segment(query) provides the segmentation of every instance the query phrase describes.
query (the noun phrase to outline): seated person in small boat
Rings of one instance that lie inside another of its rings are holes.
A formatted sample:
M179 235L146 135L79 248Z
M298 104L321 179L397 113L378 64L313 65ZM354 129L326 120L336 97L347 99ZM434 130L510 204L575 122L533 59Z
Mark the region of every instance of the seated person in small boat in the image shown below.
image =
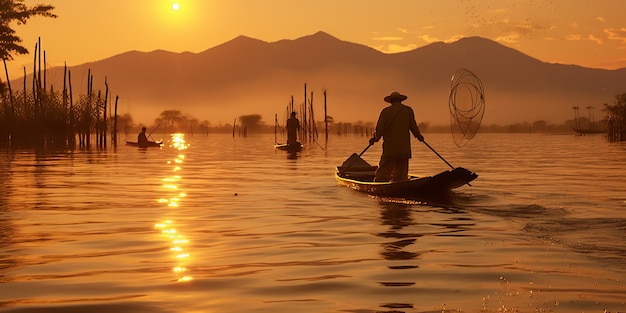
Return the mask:
M137 142L139 147L148 147L149 143L149 142L146 135L146 127L142 127L142 129L140 133L138 135Z
M300 123L298 119L296 117L296 112L291 112L291 116L287 121L286 125L287 133L287 144L290 146L296 146L300 144L297 141L297 133L300 128Z
M376 174L375 181L402 181L408 179L408 173L409 159L411 158L410 131L420 142L424 142L424 138L421 133L416 122L412 108L401 103L409 97L396 92L394 92L384 98L384 101L390 103L391 105L383 109L380 114L373 137L368 141L372 145L383 137L382 154Z

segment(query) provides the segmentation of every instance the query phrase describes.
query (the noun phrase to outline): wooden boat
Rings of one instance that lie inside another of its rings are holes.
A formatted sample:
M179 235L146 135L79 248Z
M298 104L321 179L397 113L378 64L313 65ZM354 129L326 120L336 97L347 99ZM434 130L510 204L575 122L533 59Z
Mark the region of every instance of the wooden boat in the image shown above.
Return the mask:
M291 145L286 143L284 144L277 144L279 143L274 144L274 148L276 149L285 151L290 152L298 152L302 150L303 149L303 145L301 143L297 142L295 145Z
M404 181L390 182L374 182L375 172L378 166L372 166L355 154L353 154L342 166L338 166L335 175L336 180L342 185L346 186L355 190L377 196L386 197L409 198L421 198L425 196L435 196L444 194L454 189L470 183L478 177L478 175L464 168L459 167L439 173L433 176L425 176L421 177L414 175L409 175L408 179Z
M587 129L573 128L573 129L579 136L590 134L588 135L596 134L600 134L608 132L606 130L594 129Z
M162 140L158 141L149 141L148 144L149 145L145 148L150 147L160 147L163 145ZM138 143L136 142L129 141L125 141L125 144L129 146L132 146L139 147Z

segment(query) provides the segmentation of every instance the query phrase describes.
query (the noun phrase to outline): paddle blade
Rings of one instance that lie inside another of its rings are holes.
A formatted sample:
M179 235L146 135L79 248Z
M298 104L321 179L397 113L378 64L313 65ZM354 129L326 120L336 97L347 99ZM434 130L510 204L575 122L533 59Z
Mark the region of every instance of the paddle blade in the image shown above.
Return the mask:
M342 167L360 168L361 167L371 167L371 165L360 157L355 153L353 153L350 157L343 162Z
M342 165L337 167L341 175L345 174L347 171L352 172L376 171L377 166L373 166L368 163L355 153L353 153L349 158L344 161Z

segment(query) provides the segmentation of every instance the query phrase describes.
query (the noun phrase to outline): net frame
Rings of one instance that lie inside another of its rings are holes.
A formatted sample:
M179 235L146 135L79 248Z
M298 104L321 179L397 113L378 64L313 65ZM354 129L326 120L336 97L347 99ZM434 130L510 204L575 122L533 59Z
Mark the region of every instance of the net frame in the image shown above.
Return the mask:
M461 68L454 73L451 79L449 102L450 120L452 133L455 144L459 147L463 147L475 136L479 129L485 112L485 103L484 88L480 79L471 71L465 68Z

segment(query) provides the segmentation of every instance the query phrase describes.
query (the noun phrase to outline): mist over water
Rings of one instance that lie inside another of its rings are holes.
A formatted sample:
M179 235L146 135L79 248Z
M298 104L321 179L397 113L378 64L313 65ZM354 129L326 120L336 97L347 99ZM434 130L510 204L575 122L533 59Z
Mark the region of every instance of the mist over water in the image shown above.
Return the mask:
M331 135L326 150L311 142L295 159L273 148L274 135L233 136L225 135L165 137L165 147L145 149L124 146L68 152L0 151L0 283L0 312L458 312L597 312L626 310L626 244L622 238L626 230L626 181L626 144L608 143L600 136L571 136L479 134L464 148L456 148L450 135L424 134L428 143L451 164L477 172L479 179L456 190L454 199L444 205L410 200L374 198L338 185L333 176L335 166L367 147L367 137ZM411 174L430 175L449 169L446 164L418 141L414 141ZM381 148L379 143L362 155L369 163L377 164Z

